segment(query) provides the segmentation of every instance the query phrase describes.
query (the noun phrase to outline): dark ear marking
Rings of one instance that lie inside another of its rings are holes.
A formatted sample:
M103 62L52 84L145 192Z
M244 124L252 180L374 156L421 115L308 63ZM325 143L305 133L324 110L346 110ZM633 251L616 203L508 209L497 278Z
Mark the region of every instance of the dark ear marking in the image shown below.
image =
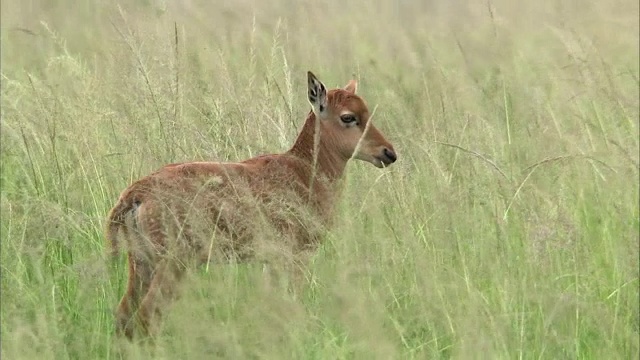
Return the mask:
M308 97L310 102L313 104L317 102L317 91L313 88L310 87L308 93Z
M326 88L322 82L318 80L316 76L310 71L307 72L308 82L308 99L310 103L313 107L317 115L322 115L327 108L327 93Z

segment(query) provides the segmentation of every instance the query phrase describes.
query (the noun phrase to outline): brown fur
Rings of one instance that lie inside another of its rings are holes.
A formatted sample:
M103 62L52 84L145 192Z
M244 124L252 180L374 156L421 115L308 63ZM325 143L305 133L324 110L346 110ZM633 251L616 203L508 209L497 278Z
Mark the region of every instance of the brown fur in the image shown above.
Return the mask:
M343 89L334 89L326 92L326 111L312 102L317 111L311 111L293 146L286 153L260 156L236 163L192 162L167 165L130 185L122 194L108 216L106 234L114 255L118 253L121 241L126 241L129 269L128 287L116 311L116 332L132 338L137 321L143 333L148 334L153 317L160 314L162 303L175 297L175 287L187 268L216 259L246 260L258 256L259 239L272 235L297 254L311 251L317 247L322 230L331 222L333 205L338 194L338 184L348 160L352 157L370 162L379 167L396 160L385 156L388 152L395 154L392 146L375 127L368 123L370 114L365 102L355 93L356 84L353 80ZM359 124L347 126L339 118L346 110L359 118ZM319 129L319 141L314 148L314 136ZM362 140L358 153L354 153L361 136ZM316 77L309 73L310 81Z

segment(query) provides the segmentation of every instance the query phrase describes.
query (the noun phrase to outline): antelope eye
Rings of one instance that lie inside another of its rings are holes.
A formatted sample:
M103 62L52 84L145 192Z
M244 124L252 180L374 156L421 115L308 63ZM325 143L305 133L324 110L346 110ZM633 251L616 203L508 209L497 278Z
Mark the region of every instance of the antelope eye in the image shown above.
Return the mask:
M352 123L356 122L357 119L355 115L351 114L345 114L340 116L341 121L346 124Z

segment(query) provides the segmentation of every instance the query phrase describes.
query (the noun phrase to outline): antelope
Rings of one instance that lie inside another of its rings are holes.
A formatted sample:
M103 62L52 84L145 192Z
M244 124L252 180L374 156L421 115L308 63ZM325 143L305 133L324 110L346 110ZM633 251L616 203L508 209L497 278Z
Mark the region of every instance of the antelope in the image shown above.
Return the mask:
M214 259L246 261L257 256L253 246L272 229L278 241L288 242L294 254L302 254L318 248L322 230L331 223L333 207L339 192L339 183L348 161L352 158L368 162L382 169L398 160L393 146L369 120L371 115L365 102L357 93L357 80L350 80L345 87L328 90L312 72L307 71L308 100L311 105L307 118L292 147L284 153L258 156L239 162L186 162L169 164L138 180L123 191L107 218L106 235L113 257L118 254L121 240L127 244L128 276L127 289L115 311L116 334L132 339L138 329L143 336L153 334L152 326L161 314L161 305L176 297L176 285L189 267L202 265Z

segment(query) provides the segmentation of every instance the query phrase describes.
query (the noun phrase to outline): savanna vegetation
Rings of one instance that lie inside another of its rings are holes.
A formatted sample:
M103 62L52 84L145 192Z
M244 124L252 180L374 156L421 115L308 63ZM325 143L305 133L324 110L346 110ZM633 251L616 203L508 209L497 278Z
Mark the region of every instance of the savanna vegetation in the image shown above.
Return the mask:
M116 358L229 359L631 359L640 352L639 272L639 6L637 1L436 1L169 1L4 1L1 6L1 234L2 356L11 359L112 359ZM113 311L125 288L125 255L111 262L103 234L105 216L126 185L169 162L201 160L234 161L289 149L309 110L306 94L306 70L312 70L329 87L343 86L351 77L359 80L358 90L374 112L372 120L394 145L400 159L386 170L353 161L347 168L345 193L335 223L312 262L301 296L294 296L284 284L273 286L263 281L262 268L251 264L210 266L190 276L153 346L124 342L115 339Z

